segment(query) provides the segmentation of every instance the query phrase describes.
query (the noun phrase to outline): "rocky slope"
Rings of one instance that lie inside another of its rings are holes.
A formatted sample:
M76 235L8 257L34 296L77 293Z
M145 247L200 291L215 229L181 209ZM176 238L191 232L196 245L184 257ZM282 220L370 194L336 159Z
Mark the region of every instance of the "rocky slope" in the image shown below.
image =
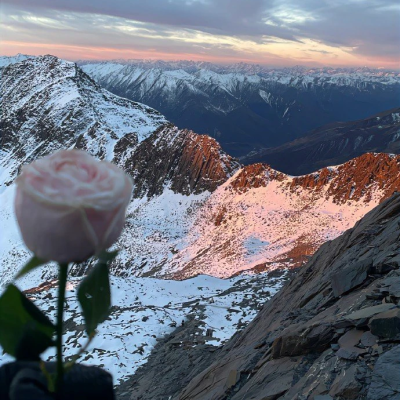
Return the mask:
M338 238L323 245L289 283L266 304L251 324L215 353L208 350L196 354L196 365L206 365L205 369L186 384L191 377L191 369L182 369L180 363L164 365L157 377L157 383L150 386L147 379L151 378L151 372L140 370L131 380L132 388L130 394L132 400L158 399L201 400L207 399L220 400L297 400L301 399L328 400L337 399L398 400L400 396L400 376L398 372L400 352L399 340L400 330L400 270L399 243L400 194L395 194L371 211L352 228ZM172 386L168 385L170 380L176 383ZM177 338L184 334L179 330Z
M340 164L367 152L379 152L400 154L400 108L396 108L362 120L347 122L334 123L318 128L308 135L278 147L258 151L240 160L249 164L253 162L262 160L277 169L293 175L305 174L326 166Z
M168 247L158 250L156 256L152 254L153 242L165 239L165 235L156 236L158 228L154 229L154 239L137 247L138 237L130 252L133 258L135 253L142 254L147 262L135 273L156 275L177 279L187 278L199 274L227 277L244 270L259 271L298 266L305 262L325 241L333 239L349 228L367 212L396 191L400 191L400 156L391 156L384 154L366 154L339 166L326 168L311 174L298 177L292 177L276 171L263 163L244 167L217 189L194 210L190 225L184 234L177 240L171 240ZM140 213L133 214L132 223L139 224L147 218L152 221L151 214L159 215L153 199L142 205ZM164 258L158 258L163 252Z
M238 64L229 66L219 66L208 63L147 61L118 61L102 62L83 61L79 63L83 70L101 85L117 95L148 104L161 112L171 121L180 127L189 128L198 133L206 133L216 138L227 152L234 156L242 156L259 147L275 146L294 139L324 124L335 121L346 121L362 118L397 106L400 90L400 77L398 72L366 69L342 69L326 68L314 69L296 68L272 69L255 65Z
M160 196L167 187L174 192L186 195L202 193L206 191L212 192L239 168L240 164L221 150L220 145L212 138L206 135L199 135L189 130L180 130L171 124L160 128L138 146L129 158L121 165L118 155L114 160L133 176L135 186L134 193L134 198Z

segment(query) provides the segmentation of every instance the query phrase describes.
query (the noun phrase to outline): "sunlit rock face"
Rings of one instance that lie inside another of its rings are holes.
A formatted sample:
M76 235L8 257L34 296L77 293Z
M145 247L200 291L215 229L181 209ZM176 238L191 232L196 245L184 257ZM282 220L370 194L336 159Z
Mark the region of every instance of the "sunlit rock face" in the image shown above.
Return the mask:
M244 167L212 194L197 212L193 227L185 240L187 244L167 262L166 275L181 279L198 273L207 273L218 276L229 276L243 270L261 271L278 268L292 267L302 265L319 247L322 243L335 238L351 227L367 212L400 189L400 156L381 154L366 154L341 165L322 169L314 173L297 177L289 176L274 170L266 164L256 164Z

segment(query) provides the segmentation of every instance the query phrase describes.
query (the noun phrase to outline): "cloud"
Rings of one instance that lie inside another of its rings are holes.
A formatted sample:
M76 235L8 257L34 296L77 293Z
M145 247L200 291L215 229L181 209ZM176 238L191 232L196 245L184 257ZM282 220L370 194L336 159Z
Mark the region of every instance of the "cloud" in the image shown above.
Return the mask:
M264 62L274 61L288 64L310 59L310 54L316 56L310 62L319 63L318 57L324 56L326 61L345 64L361 62L374 64L384 61L391 65L396 63L400 41L400 6L396 0L285 0L117 0L110 1L79 0L1 0L2 43L20 42L92 48L105 48L160 54L174 54L179 58L189 55L196 56L207 55L224 59L243 59Z

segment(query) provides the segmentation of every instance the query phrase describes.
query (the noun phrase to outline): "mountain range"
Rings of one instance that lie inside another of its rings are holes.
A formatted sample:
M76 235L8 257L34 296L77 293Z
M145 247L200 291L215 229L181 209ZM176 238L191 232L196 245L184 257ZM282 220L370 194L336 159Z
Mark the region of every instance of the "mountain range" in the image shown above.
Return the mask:
M254 164L242 167L239 162L224 152L214 138L176 127L154 109L113 95L100 87L74 63L64 61L52 56L44 56L13 63L2 69L1 86L1 101L7 104L0 121L2 147L1 160L2 194L5 199L2 213L4 220L10 221L12 182L22 164L60 148L83 148L98 157L112 161L126 170L134 179L133 199L128 209L127 226L119 242L120 256L111 268L116 275L154 276L179 279L205 274L225 278L247 270L261 271L301 265L321 244L338 236L371 209L399 189L400 157L381 154L365 154L338 166L325 168L301 177L293 177L280 172L265 164ZM17 228L10 223L10 234L2 247L2 280L8 280L23 252L20 240L10 245L9 241L18 237ZM397 121L392 111L386 119ZM81 275L84 270L80 267L73 271Z
M366 153L300 176L288 175L262 162L244 166L225 151L215 138L178 127L153 108L115 95L103 88L76 64L48 56L1 60L0 97L2 105L0 124L0 223L5 234L0 236L0 286L6 284L29 256L22 243L13 214L14 180L23 164L61 148L82 148L98 158L114 162L133 176L134 188L124 231L116 246L121 251L111 267L116 306L93 348L86 353L86 361L104 364L111 369L121 353L119 379L127 379L149 355L157 336L171 332L183 319L193 331L182 330L184 340L168 338L166 347L192 349L200 361L190 376L186 374L170 395L175 396L188 384L180 398L199 398L198 387L210 398L232 398L252 393L258 398L257 390L275 379L268 371L275 371L286 379L272 399L297 390L307 391L304 372L318 367L317 357L346 332L323 328L334 324L326 315L338 317L351 309L374 306L377 301L365 302L358 291L346 297L349 292L363 284L374 285L369 276L375 273L382 281L395 268L396 236L387 234L397 222L398 196L391 197L400 188L400 155L380 153ZM55 295L54 267L47 266L28 275L19 283L43 307L48 305L47 299ZM71 350L84 339L76 305L71 298L75 288L91 262L72 266L67 348ZM318 74L342 82L336 74L369 77L365 83L350 85L355 92L371 85L390 92L399 78L391 73L317 70ZM377 142L381 131L387 144L396 136L397 110L392 110L366 120L365 124ZM223 354L212 345L227 341L236 330L244 328L264 302L289 279L287 270L301 266L301 272L262 312L249 327L230 341ZM198 344L205 346L230 367L219 377L219 360L204 357ZM282 329L292 332L297 325L300 330L288 335L287 341L300 350L287 355L284 351ZM344 268L365 258L369 260L354 276ZM316 357L305 350L315 337L322 342ZM218 366L208 369L213 383L207 386L207 372L194 376L213 362ZM292 337L305 337L306 344L293 342ZM329 386L342 372L329 375ZM135 338L130 341L132 323L136 325ZM156 328L146 332L148 318ZM354 224L368 212L368 216L351 230ZM335 278L343 269L350 275ZM388 343L383 350L388 353L394 347ZM349 128L349 140L358 141ZM343 289L331 280L351 286ZM153 278L164 278L158 287ZM144 297L159 291L159 302L156 296ZM343 127L340 140L347 137ZM257 367L266 372L256 375ZM348 370L340 363L340 372ZM246 387L246 374L251 379ZM260 318L268 322L258 325ZM348 89L348 80L342 86Z
M298 67L293 68L273 69L255 65L240 64L223 66L200 62L163 62L138 60L118 61L101 62L83 61L78 63L84 71L103 87L120 96L144 103L158 110L180 128L189 128L200 134L208 134L217 139L225 151L235 157L241 157L256 149L279 145L297 138L322 125L336 121L348 121L363 118L399 106L400 74L395 71L371 70L367 68L351 69L319 68L309 69Z

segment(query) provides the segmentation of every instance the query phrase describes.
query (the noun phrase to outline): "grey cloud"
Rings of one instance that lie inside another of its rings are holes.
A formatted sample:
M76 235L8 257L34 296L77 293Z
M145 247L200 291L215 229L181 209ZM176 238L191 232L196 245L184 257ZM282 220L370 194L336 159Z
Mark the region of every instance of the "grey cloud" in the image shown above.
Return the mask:
M29 10L34 11L40 9L44 10L51 9L73 12L108 15L149 23L164 25L177 28L188 28L214 34L260 36L258 35L272 36L295 41L296 39L290 29L266 25L261 18L265 10L273 6L273 0L234 0L200 1L190 2L182 0L153 0L149 1L137 0L130 1L126 0L103 1L89 0L59 0L54 2L45 0L2 0L4 4L8 3L23 10Z
M112 16L142 23L143 30L148 30L156 35L164 35L167 41L174 31L195 30L212 34L232 36L253 41L257 43L270 43L276 40L301 41L310 39L333 46L350 48L350 52L372 57L397 57L400 41L400 6L397 0L292 0L150 0L116 0L110 1L88 0L1 0L3 5L17 11L42 16L58 14L62 23L72 29L78 29L86 39L93 36L92 41L96 42L96 35L101 33L101 39L97 38L97 46L100 40L108 43L117 38L121 42L110 43L113 47L124 45L128 37L108 30L101 31L100 27L93 25L93 13L107 20ZM154 40L141 38L140 43L153 43L158 49L162 45ZM24 24L34 31L39 29L28 22L21 22L21 30ZM8 21L5 15L2 22L18 24ZM115 18L110 23L119 25ZM179 46L175 40L175 49ZM168 48L169 43L163 41ZM68 20L67 15L73 15Z

